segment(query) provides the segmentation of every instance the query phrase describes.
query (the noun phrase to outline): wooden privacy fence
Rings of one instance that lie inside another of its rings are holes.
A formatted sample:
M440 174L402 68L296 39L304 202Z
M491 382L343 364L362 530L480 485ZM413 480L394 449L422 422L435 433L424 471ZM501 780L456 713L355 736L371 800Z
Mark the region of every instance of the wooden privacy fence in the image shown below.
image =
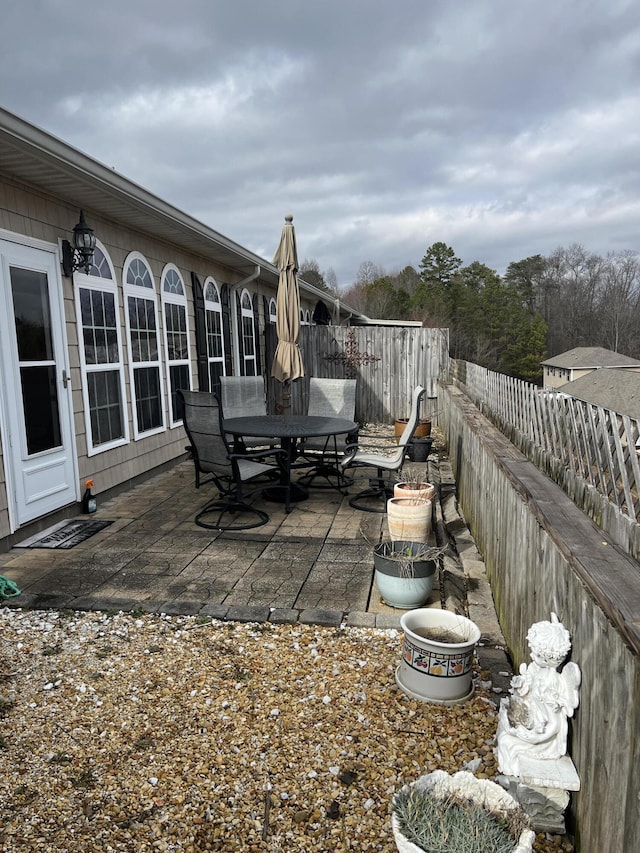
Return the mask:
M640 428L637 420L561 393L544 391L531 384L491 371L468 362L452 362L454 381L473 401L480 410L533 462L564 489L567 494L623 547L637 559L640 554L640 465L638 455Z
M306 412L308 399L308 381L311 376L325 378L357 378L356 419L362 423L393 423L395 418L409 416L411 393L416 385L421 384L427 389L420 414L436 419L437 413L438 382L447 376L449 361L448 351L449 341L448 329L435 329L416 327L351 326L301 326L300 343L305 371L305 377L292 383L292 408L294 412ZM279 383L271 379L271 366L276 345L275 326L268 326L266 332L265 361L269 400L280 400L282 390Z

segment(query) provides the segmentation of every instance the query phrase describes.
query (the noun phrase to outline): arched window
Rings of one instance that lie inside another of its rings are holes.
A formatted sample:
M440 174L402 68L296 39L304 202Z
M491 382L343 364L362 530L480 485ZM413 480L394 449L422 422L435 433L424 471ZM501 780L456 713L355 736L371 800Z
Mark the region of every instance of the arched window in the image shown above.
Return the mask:
M125 296L130 378L134 407L134 434L137 439L164 430L163 394L158 334L158 312L154 281L149 267L143 256L134 251L126 260L123 270L123 283Z
M93 262L88 275L79 270L74 274L76 308L87 448L87 455L93 455L125 443L129 440L124 391L125 385L117 286L114 269L104 247L98 243L95 248Z
M191 390L191 377L189 351L189 340L187 314L187 302L183 280L177 268L169 263L164 269L161 280L161 295L163 307L165 352L170 404L170 426L176 426L182 422L179 414L177 393L179 389Z
M268 318L270 324L276 324L277 314L276 301L273 297L269 300L268 309L269 314Z
M306 309L305 314L305 325L311 325L311 315L309 309Z
M254 312L252 300L248 290L244 289L240 295L241 345L242 351L240 355L242 360L241 369L241 375L252 376L257 375L257 365L255 335L255 325Z
M216 390L219 386L219 377L225 375L225 357L222 304L218 286L212 277L205 280L204 291L207 337L207 349L210 386L211 390Z

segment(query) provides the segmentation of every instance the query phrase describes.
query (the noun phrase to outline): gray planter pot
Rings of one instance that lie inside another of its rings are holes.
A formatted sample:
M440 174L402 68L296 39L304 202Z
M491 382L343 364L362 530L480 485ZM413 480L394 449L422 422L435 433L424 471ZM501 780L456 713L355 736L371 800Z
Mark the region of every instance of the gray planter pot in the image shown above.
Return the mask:
M413 609L422 606L430 596L433 586L433 580L436 568L436 560L419 558L412 560L404 557L405 553L418 553L425 547L424 543L401 541L379 543L374 549L374 563L376 582L383 599L390 606L403 609Z

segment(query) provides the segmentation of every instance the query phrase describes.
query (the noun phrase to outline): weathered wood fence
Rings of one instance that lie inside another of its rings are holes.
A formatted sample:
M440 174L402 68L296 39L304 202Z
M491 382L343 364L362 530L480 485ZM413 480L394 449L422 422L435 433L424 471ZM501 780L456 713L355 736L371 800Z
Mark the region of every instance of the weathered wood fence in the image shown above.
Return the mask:
M577 849L583 853L625 852L637 851L640 822L640 792L637 773L640 759L640 581L637 562L616 545L574 503L567 494L518 449L460 389L450 385L440 390L441 421L455 477L458 502L484 560L500 624L516 666L529 658L526 635L532 623L549 618L554 611L572 635L571 659L581 667L580 705L571 724L570 751L581 779L581 790L570 797L577 836Z
M438 405L438 382L446 376L449 365L448 347L449 341L448 329L370 326L355 327L335 326L302 326L300 336L300 345L306 374L303 379L293 382L291 388L292 408L294 412L306 412L308 399L308 377L357 378L356 419L362 423L392 423L398 417L406 417L409 413L411 393L416 385L421 384L427 389L420 413L437 421ZM275 326L267 327L265 362L269 400L279 400L282 392L281 386L271 378L271 366L276 345Z
M563 394L542 391L535 386L466 362L452 362L452 374L454 381L489 419L541 470L562 487L569 497L625 550L636 559L640 559L640 466L638 455L640 426L636 420Z

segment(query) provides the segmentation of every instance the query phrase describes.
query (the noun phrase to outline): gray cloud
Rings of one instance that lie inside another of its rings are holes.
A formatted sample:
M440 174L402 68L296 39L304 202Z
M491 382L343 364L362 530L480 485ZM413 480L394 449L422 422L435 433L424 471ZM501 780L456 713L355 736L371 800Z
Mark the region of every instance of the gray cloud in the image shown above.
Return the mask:
M182 0L113 0L80 13L71 0L34 0L10 6L3 14L3 50L0 56L0 102L6 107L117 170L231 238L270 258L277 244L284 214L293 212L301 257L316 258L321 269L334 268L342 285L352 284L361 261L370 260L389 270L419 263L427 247L438 239L450 244L466 264L477 259L502 272L509 262L579 241L594 252L640 248L640 170L637 119L640 103L640 10L632 0L544 0L532 5L505 0L403 0L395 5L379 0L327 0L315 4L276 0Z

